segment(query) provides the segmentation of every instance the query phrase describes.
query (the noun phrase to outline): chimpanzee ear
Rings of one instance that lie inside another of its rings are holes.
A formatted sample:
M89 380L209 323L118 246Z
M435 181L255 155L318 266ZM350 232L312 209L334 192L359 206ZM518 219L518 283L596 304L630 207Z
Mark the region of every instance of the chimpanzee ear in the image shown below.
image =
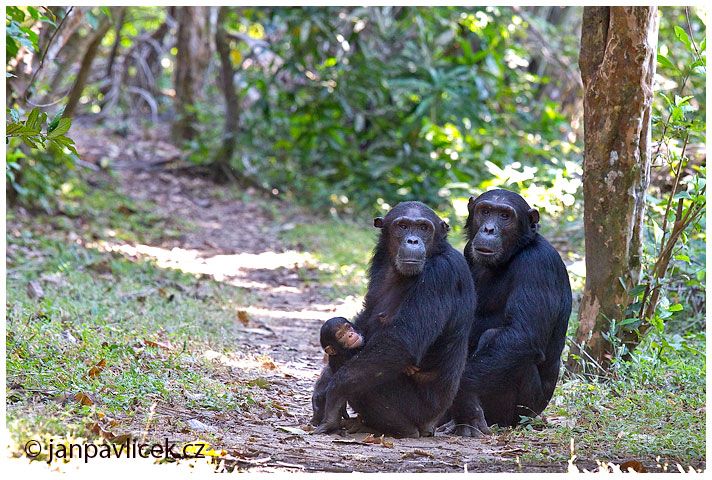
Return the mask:
M528 210L529 223L530 227L532 231L532 232L536 233L537 232L539 227L538 225L540 218L539 213L537 209L532 208Z
M374 218L374 227L379 228L383 228L383 221L384 221L383 217L378 217Z
M337 354L333 346L329 345L328 344L325 348L325 351L329 356Z
M441 227L444 231L446 234L450 229L450 227L448 223L443 220L441 220L440 225L441 223Z
M469 198L468 205L468 210L472 210L472 207L473 209L475 203L475 199L474 196L472 196Z

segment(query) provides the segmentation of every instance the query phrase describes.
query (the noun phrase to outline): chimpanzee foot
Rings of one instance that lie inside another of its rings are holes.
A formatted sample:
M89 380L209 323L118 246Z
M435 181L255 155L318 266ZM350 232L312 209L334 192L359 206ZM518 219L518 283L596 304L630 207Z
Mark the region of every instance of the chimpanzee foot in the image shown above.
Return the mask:
M452 420L441 426L437 429L438 432L466 437L481 438L492 433L491 429L487 425L483 418L480 422L474 418L470 424L464 423L456 423Z
M369 433L375 435L380 435L381 432L366 425L362 422L360 417L355 417L344 421L343 424L345 426L346 432L350 434L361 433Z
M341 425L341 419L339 416L336 421L332 421L330 422L325 420L311 433L315 434L322 434L335 433L340 429Z

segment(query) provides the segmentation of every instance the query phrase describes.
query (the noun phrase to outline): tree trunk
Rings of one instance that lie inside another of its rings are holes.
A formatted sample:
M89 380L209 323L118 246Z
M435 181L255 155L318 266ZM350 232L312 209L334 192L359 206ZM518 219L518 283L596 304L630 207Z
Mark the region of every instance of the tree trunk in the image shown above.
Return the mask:
M197 131L195 126L198 122L197 115L193 108L201 88L205 67L209 59L208 43L205 37L207 7L178 7L176 11L176 20L178 24L176 65L174 82L175 86L175 100L176 118L174 122L172 131L174 139L181 141L193 139Z
M64 117L71 117L75 110L85 86L90 72L92 64L104 37L108 31L111 25L111 21L107 14L102 18L97 28L92 35L92 38L82 59L81 66L69 95L68 101L63 114ZM114 7L111 12L113 17L126 7L118 7L119 11Z
M120 14L117 21L115 23L115 29L114 27L115 37L114 42L111 49L107 63L106 70L106 77L111 78L114 65L116 57L117 56L122 37L121 36L121 30L125 21L127 9L123 9Z
M586 246L586 282L579 310L580 323L571 353L577 355L590 357L605 369L612 358L612 344L601 335L608 332L611 320L622 321L630 301L626 293L640 281L642 234L645 195L649 182L652 91L653 78L655 73L658 16L656 7L584 7L579 65L584 86L584 139L585 145L583 169L584 219ZM577 371L580 365L571 354L566 366Z
M226 18L229 13L229 7L222 6L219 10L215 38L215 43L220 59L220 70L219 83L224 95L226 109L223 142L221 148L217 153L212 162L213 177L216 181L223 182L234 179L231 167L231 160L233 156L236 143L235 136L239 127L240 109L239 100L234 85L234 79L235 71L231 62L229 41L225 27Z

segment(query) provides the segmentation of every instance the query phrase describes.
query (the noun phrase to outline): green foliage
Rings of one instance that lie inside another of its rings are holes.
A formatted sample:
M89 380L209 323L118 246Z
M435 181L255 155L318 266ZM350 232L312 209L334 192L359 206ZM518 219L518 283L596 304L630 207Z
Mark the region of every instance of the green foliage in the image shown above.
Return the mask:
M539 91L551 81L528 70L529 54L524 46L528 25L508 8L495 7L467 9L446 7L426 8L329 8L244 9L229 27L236 32L275 32L269 47L277 57L260 62L259 56L241 65L242 97L257 98L242 114L243 129L237 134L243 160L234 165L248 175L258 176L265 186L290 193L300 201L337 210L385 209L402 200L417 198L437 208L449 207L452 196L466 197L491 176L489 164L500 168L515 163L526 166L562 161L566 155L579 149L568 141L566 120L556 103L538 97ZM234 42L235 58L241 59L252 54L245 42Z
M14 104L13 107L6 107L6 143L7 147L6 164L6 180L8 187L8 198L12 201L22 201L28 204L39 202L47 209L54 198L56 189L66 177L67 171L73 169L78 155L73 140L65 135L73 124L71 118L62 118L63 108L48 123L48 114L40 111L39 107L32 109L24 120L21 119L21 108ZM33 7L8 7L6 9L6 59L9 65L21 48L25 48L35 55L39 54L39 36L30 28L37 20L56 28L56 18L50 9L44 7L42 12ZM8 71L6 75L10 77L16 76ZM27 148L20 148L20 142ZM27 85L28 92L31 85Z
M66 170L72 170L79 155L76 150L72 139L64 135L71 127L71 119L62 117L62 110L48 123L48 115L44 112L40 113L39 108L34 108L28 115L26 120L21 121L19 111L7 107L8 117L6 135L7 150L6 161L6 180L16 199L30 203L38 201L48 210L49 200L54 199L54 191L66 178ZM30 149L30 155L17 146L20 141Z
M628 305L625 319L617 323L613 322L607 336L616 346L619 355L628 355L632 344L618 341L618 337L631 338L631 334L640 337L649 331L652 338L646 345L659 358L665 360L670 353L685 349L692 350L687 344L688 336L704 324L706 261L705 245L706 169L701 153L706 142L706 128L704 104L704 89L698 90L696 85L704 85L706 74L706 40L697 43L693 31L689 34L677 25L671 29L677 41L671 45L661 40L658 56L659 70L671 75L663 87L673 91L658 91L657 113L653 118L653 185L647 197L648 206L644 234L643 282L628 293L632 300ZM665 54L673 48L679 56L676 60Z
M26 47L32 51L37 52L38 48L39 37L36 32L30 28L35 21L40 21L55 26L56 18L50 9L44 8L42 12L33 7L24 7L6 6L6 59L8 61L16 55L21 47ZM6 72L7 77L14 76L12 73Z

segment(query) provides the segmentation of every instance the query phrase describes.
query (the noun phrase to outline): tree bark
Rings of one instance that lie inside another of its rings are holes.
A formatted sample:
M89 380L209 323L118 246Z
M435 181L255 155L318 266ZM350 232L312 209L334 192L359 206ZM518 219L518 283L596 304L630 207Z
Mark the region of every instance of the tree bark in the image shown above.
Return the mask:
M207 7L178 7L176 11L176 20L178 24L176 65L174 81L175 87L175 100L176 118L174 122L172 131L174 139L179 141L190 140L194 138L197 131L195 126L198 122L197 115L193 108L202 85L203 75L209 56L208 42L205 37Z
M106 14L102 19L92 35L92 38L82 59L81 66L69 95L68 101L63 114L64 117L71 117L75 110L85 86L90 72L92 64L104 37L108 31L111 25L111 20ZM117 7L112 9L112 17L127 7Z
M234 79L235 71L231 62L229 41L225 27L226 18L229 13L229 7L221 6L218 15L215 42L220 59L220 72L219 83L224 95L226 108L223 141L222 145L212 162L213 177L216 181L223 182L234 179L231 167L231 160L233 156L236 144L235 136L239 128L240 104L234 85Z
M601 335L608 332L611 321L623 321L630 299L626 293L640 282L642 234L645 194L649 183L652 91L652 83L655 72L658 25L658 15L656 7L584 7L579 65L584 86L584 139L585 145L583 169L584 219L586 246L586 282L579 310L579 325L571 353L581 357L580 345L589 357L606 369L612 358L612 344ZM580 365L571 354L567 362L569 368L577 370Z

